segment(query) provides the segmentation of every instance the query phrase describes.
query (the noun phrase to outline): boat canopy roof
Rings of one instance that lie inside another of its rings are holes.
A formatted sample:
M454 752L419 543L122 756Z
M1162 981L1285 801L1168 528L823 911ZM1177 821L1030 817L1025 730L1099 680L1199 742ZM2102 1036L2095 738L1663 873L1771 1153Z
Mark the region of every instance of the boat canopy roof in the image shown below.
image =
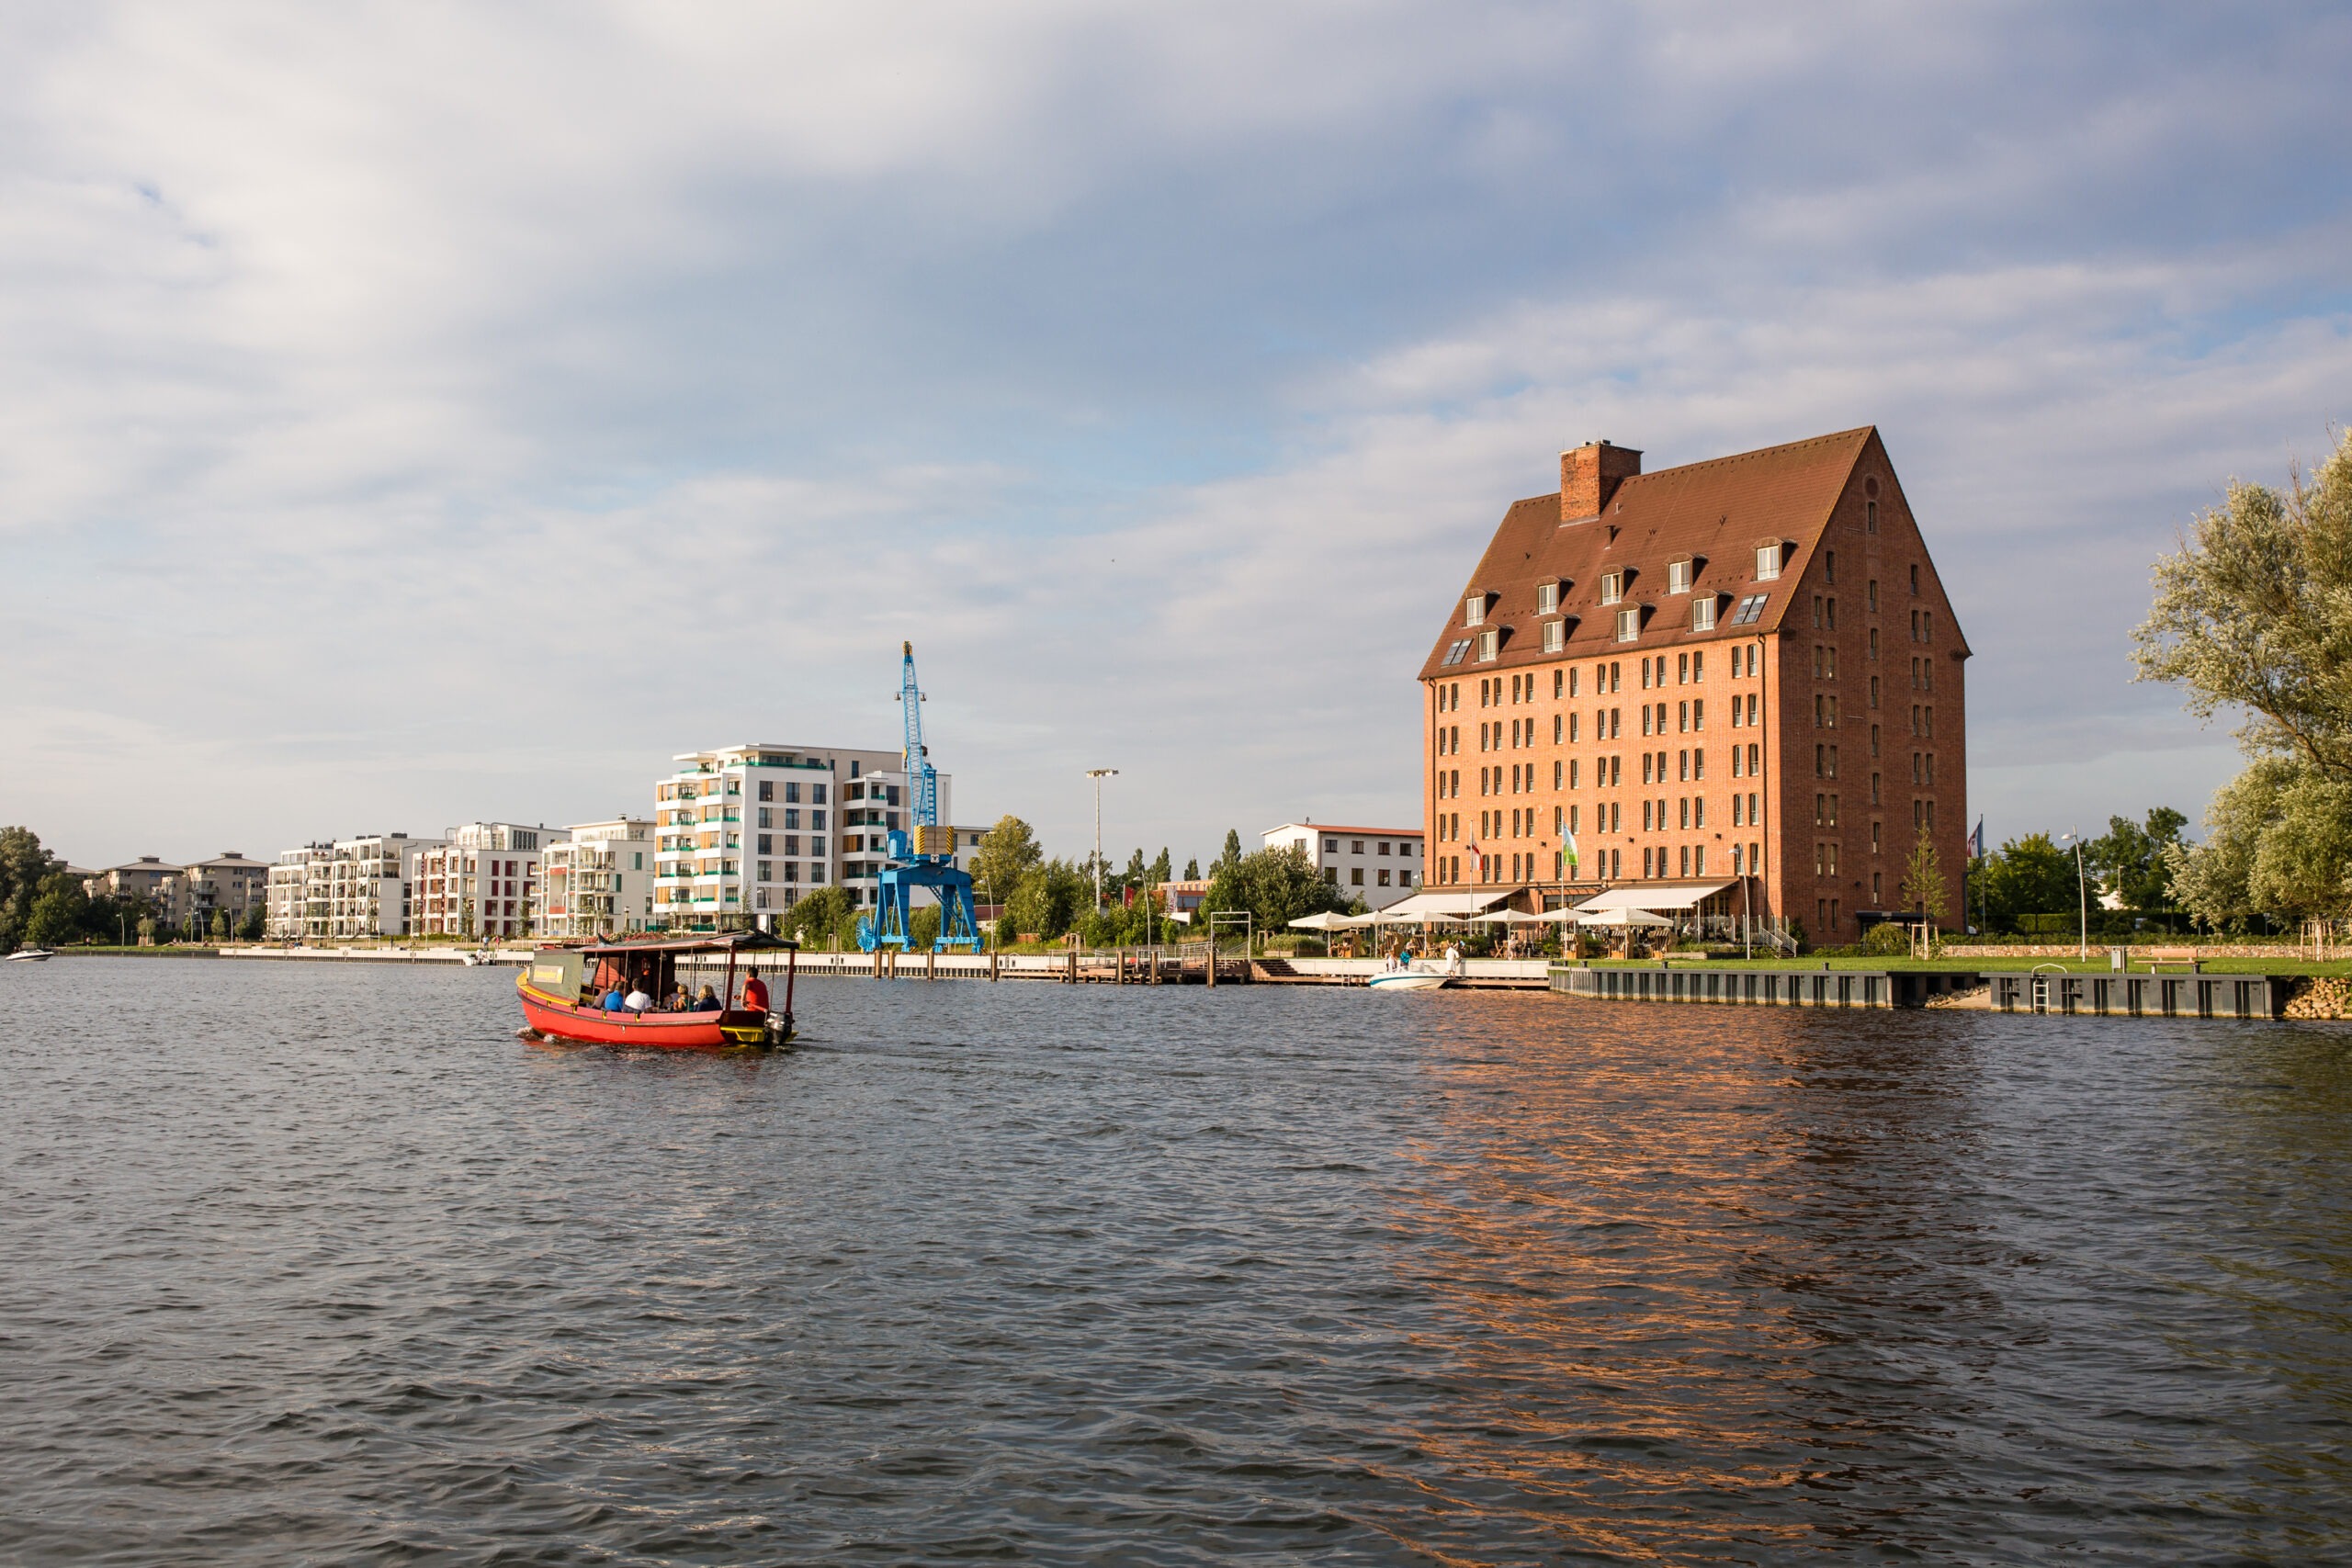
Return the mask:
M747 952L796 950L800 943L757 931L703 934L676 938L648 937L637 940L592 942L577 950L591 955L631 953L680 953L700 952Z

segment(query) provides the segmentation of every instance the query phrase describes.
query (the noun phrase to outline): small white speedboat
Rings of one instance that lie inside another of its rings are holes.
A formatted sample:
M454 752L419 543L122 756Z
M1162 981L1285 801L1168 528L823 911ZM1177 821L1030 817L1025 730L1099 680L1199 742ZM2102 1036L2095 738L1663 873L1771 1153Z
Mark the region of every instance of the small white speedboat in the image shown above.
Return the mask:
M1394 969L1385 969L1373 975L1366 983L1373 988L1390 990L1427 990L1445 987L1454 983L1454 976L1435 967L1408 964Z
M6 955L6 962L44 962L54 955L51 951L38 948L26 948Z

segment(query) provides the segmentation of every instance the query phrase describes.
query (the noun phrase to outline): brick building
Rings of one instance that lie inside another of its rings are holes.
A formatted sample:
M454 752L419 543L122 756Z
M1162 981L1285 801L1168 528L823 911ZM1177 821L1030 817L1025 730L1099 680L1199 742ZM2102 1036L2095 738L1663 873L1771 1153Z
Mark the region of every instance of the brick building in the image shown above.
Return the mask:
M1543 908L1621 886L1724 922L1793 917L1816 942L1853 941L1860 913L1902 908L1904 870L1918 830L1930 833L1945 873L1948 917L1958 918L1965 848L1964 640L1876 430L1865 428L1644 475L1639 451L1596 442L1561 455L1562 490L1510 505L1422 669L1428 887L1511 891L1521 907Z

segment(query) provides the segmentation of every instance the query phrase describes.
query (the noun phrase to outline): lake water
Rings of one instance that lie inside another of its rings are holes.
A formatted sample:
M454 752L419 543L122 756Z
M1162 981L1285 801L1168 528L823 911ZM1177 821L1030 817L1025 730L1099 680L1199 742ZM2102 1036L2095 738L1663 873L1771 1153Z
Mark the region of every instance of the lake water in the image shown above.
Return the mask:
M930 1562L2309 1562L2352 1555L2352 1035L2335 1028L1582 1004L1542 995L806 982L803 1048L769 1058L555 1048L517 1041L511 972L63 959L0 969L0 1562L43 1564Z

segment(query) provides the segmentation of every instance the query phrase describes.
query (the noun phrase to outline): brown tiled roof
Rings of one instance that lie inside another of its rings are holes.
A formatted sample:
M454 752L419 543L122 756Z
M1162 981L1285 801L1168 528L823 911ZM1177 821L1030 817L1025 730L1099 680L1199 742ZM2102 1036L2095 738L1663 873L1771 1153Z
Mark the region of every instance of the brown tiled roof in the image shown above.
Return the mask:
M1423 679L1615 652L1636 653L1777 631L1837 503L1865 454L1879 446L1875 428L1866 427L1626 478L1598 517L1562 523L1558 492L1512 502L1473 575L1454 599L1447 623L1419 673ZM1461 626L1461 604L1479 591L1490 596L1486 624L1504 631L1495 663L1480 667L1473 651L1459 666L1442 666L1449 644L1476 634ZM1693 594L1720 593L1717 631L1692 632L1687 606L1692 595L1666 593L1668 564L1686 555L1694 560ZM1639 640L1623 645L1614 640L1614 606L1599 603L1602 574L1620 568L1629 571L1624 604L1647 609ZM1560 605L1569 619L1565 652L1544 652L1536 596L1541 582L1564 581ZM1778 581L1755 582L1755 549L1771 539L1790 545ZM1757 592L1770 595L1758 620L1735 628L1727 624L1738 600ZM1877 465L1892 476L1881 447Z

